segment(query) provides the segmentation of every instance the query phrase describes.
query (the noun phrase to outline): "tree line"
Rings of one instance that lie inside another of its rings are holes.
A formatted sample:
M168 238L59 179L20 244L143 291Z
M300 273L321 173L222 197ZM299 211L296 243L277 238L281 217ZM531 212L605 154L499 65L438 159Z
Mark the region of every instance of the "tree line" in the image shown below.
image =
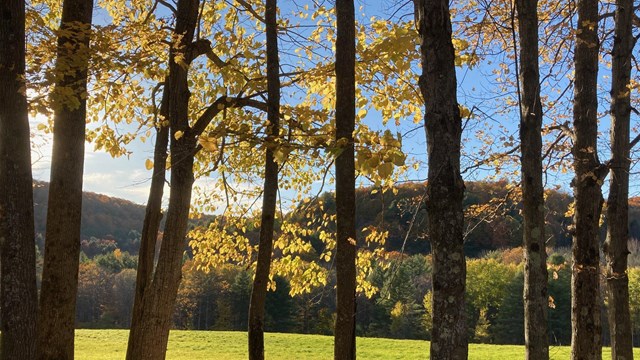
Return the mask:
M395 253L388 264L375 265L370 281L381 290L370 298L361 293L357 298L356 332L357 336L429 340L432 323L431 306L432 289L430 256ZM467 284L469 302L465 309L468 320L467 335L473 343L509 344L524 345L524 303L520 295L524 287L523 256L521 248L487 251L481 257L469 260ZM197 269L193 261L186 258L183 264L183 278L178 293L172 320L174 329L241 331L246 330L248 322L247 308L250 301L252 272L244 267L229 265L206 272ZM75 325L80 328L128 328L130 324L135 284L136 257L116 249L80 259L79 285ZM275 278L275 290L268 291L265 312L265 331L332 335L335 318L335 275L325 286L317 288L310 293L291 296L288 279L281 277ZM549 266L552 275L549 284L549 328L552 335L550 346L565 346L570 344L571 336L570 308L571 304L570 274L571 251L566 247L550 251ZM633 334L638 334L640 327L640 243L632 239L630 265L630 309ZM602 336L603 344L610 345L611 335L605 328ZM605 313L607 297L603 291L600 305ZM634 335L633 346L639 346L640 339Z

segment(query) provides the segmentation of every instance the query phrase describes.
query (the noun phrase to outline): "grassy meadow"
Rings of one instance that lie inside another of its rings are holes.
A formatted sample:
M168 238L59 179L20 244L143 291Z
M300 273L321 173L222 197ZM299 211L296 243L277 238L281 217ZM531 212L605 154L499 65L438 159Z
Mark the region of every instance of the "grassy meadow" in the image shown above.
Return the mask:
M171 331L167 360L208 360L212 359L233 360L243 360L247 358L247 334L242 332L208 331ZM328 336L270 333L266 337L266 358L270 360L310 360L333 359L332 337ZM76 330L76 360L124 360L128 332L124 330ZM382 359L386 360L399 359L428 359L428 342L413 340L399 340L375 338L357 338L357 358L362 359ZM499 360L524 358L524 346L518 346L471 344L469 351L469 360ZM569 359L569 347L551 347L551 360ZM604 359L610 358L609 348L603 352ZM640 349L636 349L635 355L640 356Z

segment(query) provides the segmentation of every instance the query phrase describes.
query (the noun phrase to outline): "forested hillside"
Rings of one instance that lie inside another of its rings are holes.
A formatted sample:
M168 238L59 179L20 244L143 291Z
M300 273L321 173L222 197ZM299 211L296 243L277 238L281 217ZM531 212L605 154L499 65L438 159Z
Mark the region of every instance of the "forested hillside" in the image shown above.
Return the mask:
M468 256L478 256L487 251L520 246L522 235L521 203L506 181L488 182L466 182L466 192L464 203L467 210L465 250ZM404 252L408 254L428 254L429 244L426 238L426 212L422 200L425 184L404 184L397 188L397 195L390 191L383 194L370 188L362 188L357 191L357 225L360 230L368 226L375 226L389 231L386 247L386 251L401 251L404 243ZM83 196L82 229L82 238L88 241L92 238L115 242L118 248L133 255L137 254L144 215L144 206L130 201L95 193L85 192ZM546 231L549 247L565 247L571 245L571 237L567 229L572 219L566 215L569 204L574 200L566 193L552 189L546 191ZM35 182L34 188L36 234L44 234L46 222L46 211L48 184L43 182ZM640 198L630 198L629 230L631 238L640 238ZM325 193L318 198L324 205L322 210L315 208L317 216L322 212L335 213L333 194ZM192 223L203 223L213 218L205 215L204 219L193 220ZM316 236L312 235L308 239L316 246L320 246ZM290 214L295 221L303 222L295 213ZM256 234L248 234L248 238L255 238ZM407 234L410 226L412 231Z
M137 253L139 246L140 233L144 219L145 207L127 200L111 197L105 195L88 192L84 192L83 197L81 235L82 240L90 240L91 238L111 240L115 241L120 249L133 253ZM46 218L49 184L44 182L34 182L34 206L36 234L45 235ZM42 246L42 238L37 245Z
M388 251L403 251L408 254L429 254L430 245L427 239L427 223L425 203L426 183L413 183L398 186L395 191L380 192L371 188L361 188L356 192L357 215L357 228L361 230L371 226L390 232L384 248ZM464 201L466 219L465 232L465 251L468 256L476 257L486 251L520 246L522 237L522 207L518 189L505 181L491 182L465 182L466 189ZM556 247L571 246L571 237L567 230L572 218L566 214L572 199L571 195L555 190L546 190L546 222L549 246ZM335 213L335 203L332 198L333 194L326 193L314 202L317 217L323 211ZM317 208L317 202L323 203L323 210ZM302 222L294 213L292 219ZM633 224L635 219L629 219Z

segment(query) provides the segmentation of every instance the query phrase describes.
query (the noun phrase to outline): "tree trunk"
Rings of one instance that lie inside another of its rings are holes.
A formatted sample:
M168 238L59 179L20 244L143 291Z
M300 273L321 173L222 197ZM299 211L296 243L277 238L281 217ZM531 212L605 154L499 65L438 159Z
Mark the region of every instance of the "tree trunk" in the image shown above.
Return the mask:
M193 180L193 157L189 151L190 144L172 140L171 148L173 156L181 160L173 163L171 175L170 201L158 264L152 281L143 295L140 310L138 327L132 330L127 357L129 359L161 359L165 358L174 305L181 277L181 265L185 243Z
M609 309L609 322L611 338L612 360L628 360L633 359L632 337L627 268L628 214L629 173L630 163L629 155L630 151L630 92L628 87L630 83L632 52L634 42L632 32L633 0L616 0L614 44L612 56L611 121L611 139L612 159L610 164L611 174L609 194L607 204L607 235L604 248L606 260L606 273Z
M277 139L279 135L279 122L280 90L277 27L277 0L266 0L265 14L266 28L267 73L268 103L267 115L269 123L266 145L265 177L263 191L263 200L257 264L250 301L248 334L249 360L264 360L264 321L265 305L272 253L274 227L278 186L278 165L274 159L274 152L277 148Z
M574 159L575 178L572 182L575 201L572 277L572 343L571 356L573 360L583 359L588 360L601 359L601 330L599 287L599 223L603 201L601 191L601 185L607 169L600 164L597 154L597 86L599 42L597 34L598 26L598 0L578 0L578 24L575 53L574 127L575 137L572 152Z
M462 127L456 92L455 56L451 39L451 23L448 0L415 0L416 25L421 37L422 73L419 84L425 103L425 124L429 167L427 193L427 212L429 219L429 236L433 257L433 328L431 336L431 359L466 359L468 355L467 330L465 322L465 309L464 300L466 273L466 267L463 249L463 235L464 215L462 209L462 199L464 195L464 183L460 174L460 142Z
M193 168L196 140L189 129L189 102L190 94L187 81L188 67L177 63L175 57L185 55L178 52L186 52L190 47L195 30L198 14L199 0L178 0L177 16L174 34L179 35L179 43L171 47L169 66L169 79L167 85L169 90L168 116L171 128L170 149L172 159L170 197L164 233L157 266L151 282L143 293L138 315L140 320L137 327L131 330L127 359L152 359L156 360L165 358L174 305L181 277L181 268L190 207L192 187L194 180Z
M1 293L0 297L1 315L1 358L6 360L23 358L30 359L35 357L36 341L37 290L36 286L33 197L31 163L30 134L24 78L25 72L25 2L21 0L4 0L0 6L0 42L1 46L0 51L0 215Z
M430 353L431 359L468 359L467 329L465 319L465 292L466 266L463 248L463 224L464 220L462 203L464 190L464 185L460 172L461 120L457 101L456 86L455 59L451 36L451 24L448 0L415 0L416 23L421 39L422 74L419 81L421 92L425 102L425 126L427 138L428 164L427 210L429 221L429 238L432 246L433 262L433 326Z
M337 27L335 72L336 76L336 140L341 150L335 161L336 181L336 206L337 228L336 263L337 289L337 316L335 324L334 358L349 360L356 358L355 326L356 294L356 272L355 181L354 143L353 134L355 127L355 23L354 4L353 0L336 0Z
M127 354L131 353L136 339L141 335L137 334L140 329L139 324L143 321L141 317L143 304L142 300L152 279L158 232L162 216L161 208L166 171L167 154L169 130L169 126L162 126L162 120L155 124L157 131L154 149L154 162L153 173L143 226L139 253L135 292ZM166 118L168 105L169 92L166 79L160 113L162 118Z
M58 38L57 57L55 70L56 82L52 97L54 108L54 121L53 144L50 185L47 213L46 240L40 300L37 354L37 359L73 359L75 313L80 245L80 237L86 110L86 95L90 31L93 6L93 0L64 0L61 23L62 36ZM73 91L72 96L63 95L68 88Z
M524 231L523 245L525 262L524 281L525 333L525 346L526 359L535 360L549 359L547 312L548 302L546 255L544 229L545 225L544 212L544 193L542 177L542 139L541 135L542 115L538 60L538 31L537 0L517 0L517 4L520 46L520 72L521 100L520 130Z

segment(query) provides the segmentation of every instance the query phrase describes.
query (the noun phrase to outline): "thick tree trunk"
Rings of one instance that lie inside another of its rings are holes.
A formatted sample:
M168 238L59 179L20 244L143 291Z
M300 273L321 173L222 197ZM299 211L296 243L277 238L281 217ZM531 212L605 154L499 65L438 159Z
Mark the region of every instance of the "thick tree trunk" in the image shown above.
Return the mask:
M280 89L277 32L277 0L266 0L265 16L266 26L266 35L268 104L267 115L269 123L266 145L266 152L265 173L258 256L250 303L248 333L249 360L264 360L264 321L265 305L273 245L273 237L278 187L278 165L274 159L274 150L276 150L279 126Z
M605 244L606 270L612 355L613 360L629 360L633 358L632 336L627 268L628 214L629 173L630 161L629 157L630 119L630 94L629 90L633 44L632 26L633 0L618 0L616 4L614 46L613 44L611 103L611 147L612 151L610 188L607 204L607 235Z
M191 133L189 126L189 102L190 94L187 81L188 67L177 63L176 58L179 52L187 51L190 47L196 27L199 5L199 0L179 0L177 8L177 16L174 34L180 35L178 44L171 48L168 85L169 101L168 116L171 128L170 149L172 159L170 197L164 233L157 266L150 283L142 296L139 314L135 314L140 320L130 337L127 359L152 359L157 360L165 358L174 305L181 278L181 268L190 207L192 187L194 180L193 167L196 139Z
M349 360L356 358L355 347L356 271L355 184L354 142L353 135L355 124L355 17L353 0L336 0L337 28L335 73L336 71L336 140L341 147L341 151L335 160L336 178L336 205L337 227L336 267L337 285L337 316L335 324L334 358Z
M75 313L80 245L80 237L86 110L86 95L90 31L93 6L93 0L64 0L61 27L63 36L59 36L55 72L57 78L53 94L54 112L54 126L52 158L47 218L45 251L40 300L38 333L37 359L73 359ZM64 94L66 89L72 89L73 93L72 99Z
M193 164L192 146L186 142L178 143L172 140L172 155L181 160L172 164L171 176L170 202L160 254L157 267L151 283L143 294L141 307L140 320L136 329L132 329L133 334L129 341L127 359L161 359L165 358L174 305L181 277L181 265L185 243L193 180L192 168Z
M131 354L135 341L139 336L141 318L142 314L143 298L152 280L157 238L162 216L161 210L166 169L169 127L163 126L161 120L156 126L157 131L154 149L154 164L153 173L143 226L139 253L135 292L127 354ZM162 119L167 116L169 93L166 80L160 112Z
M601 185L607 170L600 164L597 154L597 86L599 42L597 34L598 24L598 0L579 0L575 56L574 124L575 138L572 152L574 159L575 178L572 182L575 200L572 277L572 344L571 355L573 360L590 360L601 359L601 319L599 291L599 223L603 201L601 191Z
M425 103L425 126L427 138L428 164L427 208L429 220L429 238L432 246L433 262L433 326L430 353L431 359L467 359L468 355L467 331L465 317L465 292L466 266L463 248L463 223L464 219L462 205L464 186L460 171L461 123L456 91L455 55L451 37L451 24L448 0L415 0L416 23L421 39L422 74L419 83Z
M544 233L544 193L542 177L542 139L541 135L542 111L540 96L538 57L538 31L537 0L517 0L520 47L520 65L521 107L520 124L521 156L523 203L524 231L523 241L525 264L524 298L525 318L525 334L526 358L532 360L544 360L549 358L547 314L548 300L545 238Z
M1 315L1 359L30 359L35 357L36 341L37 291L36 287L33 197L31 163L30 134L24 78L25 72L25 2L21 0L4 0L0 6L0 42L1 46L0 51L0 233L1 293L0 297Z

